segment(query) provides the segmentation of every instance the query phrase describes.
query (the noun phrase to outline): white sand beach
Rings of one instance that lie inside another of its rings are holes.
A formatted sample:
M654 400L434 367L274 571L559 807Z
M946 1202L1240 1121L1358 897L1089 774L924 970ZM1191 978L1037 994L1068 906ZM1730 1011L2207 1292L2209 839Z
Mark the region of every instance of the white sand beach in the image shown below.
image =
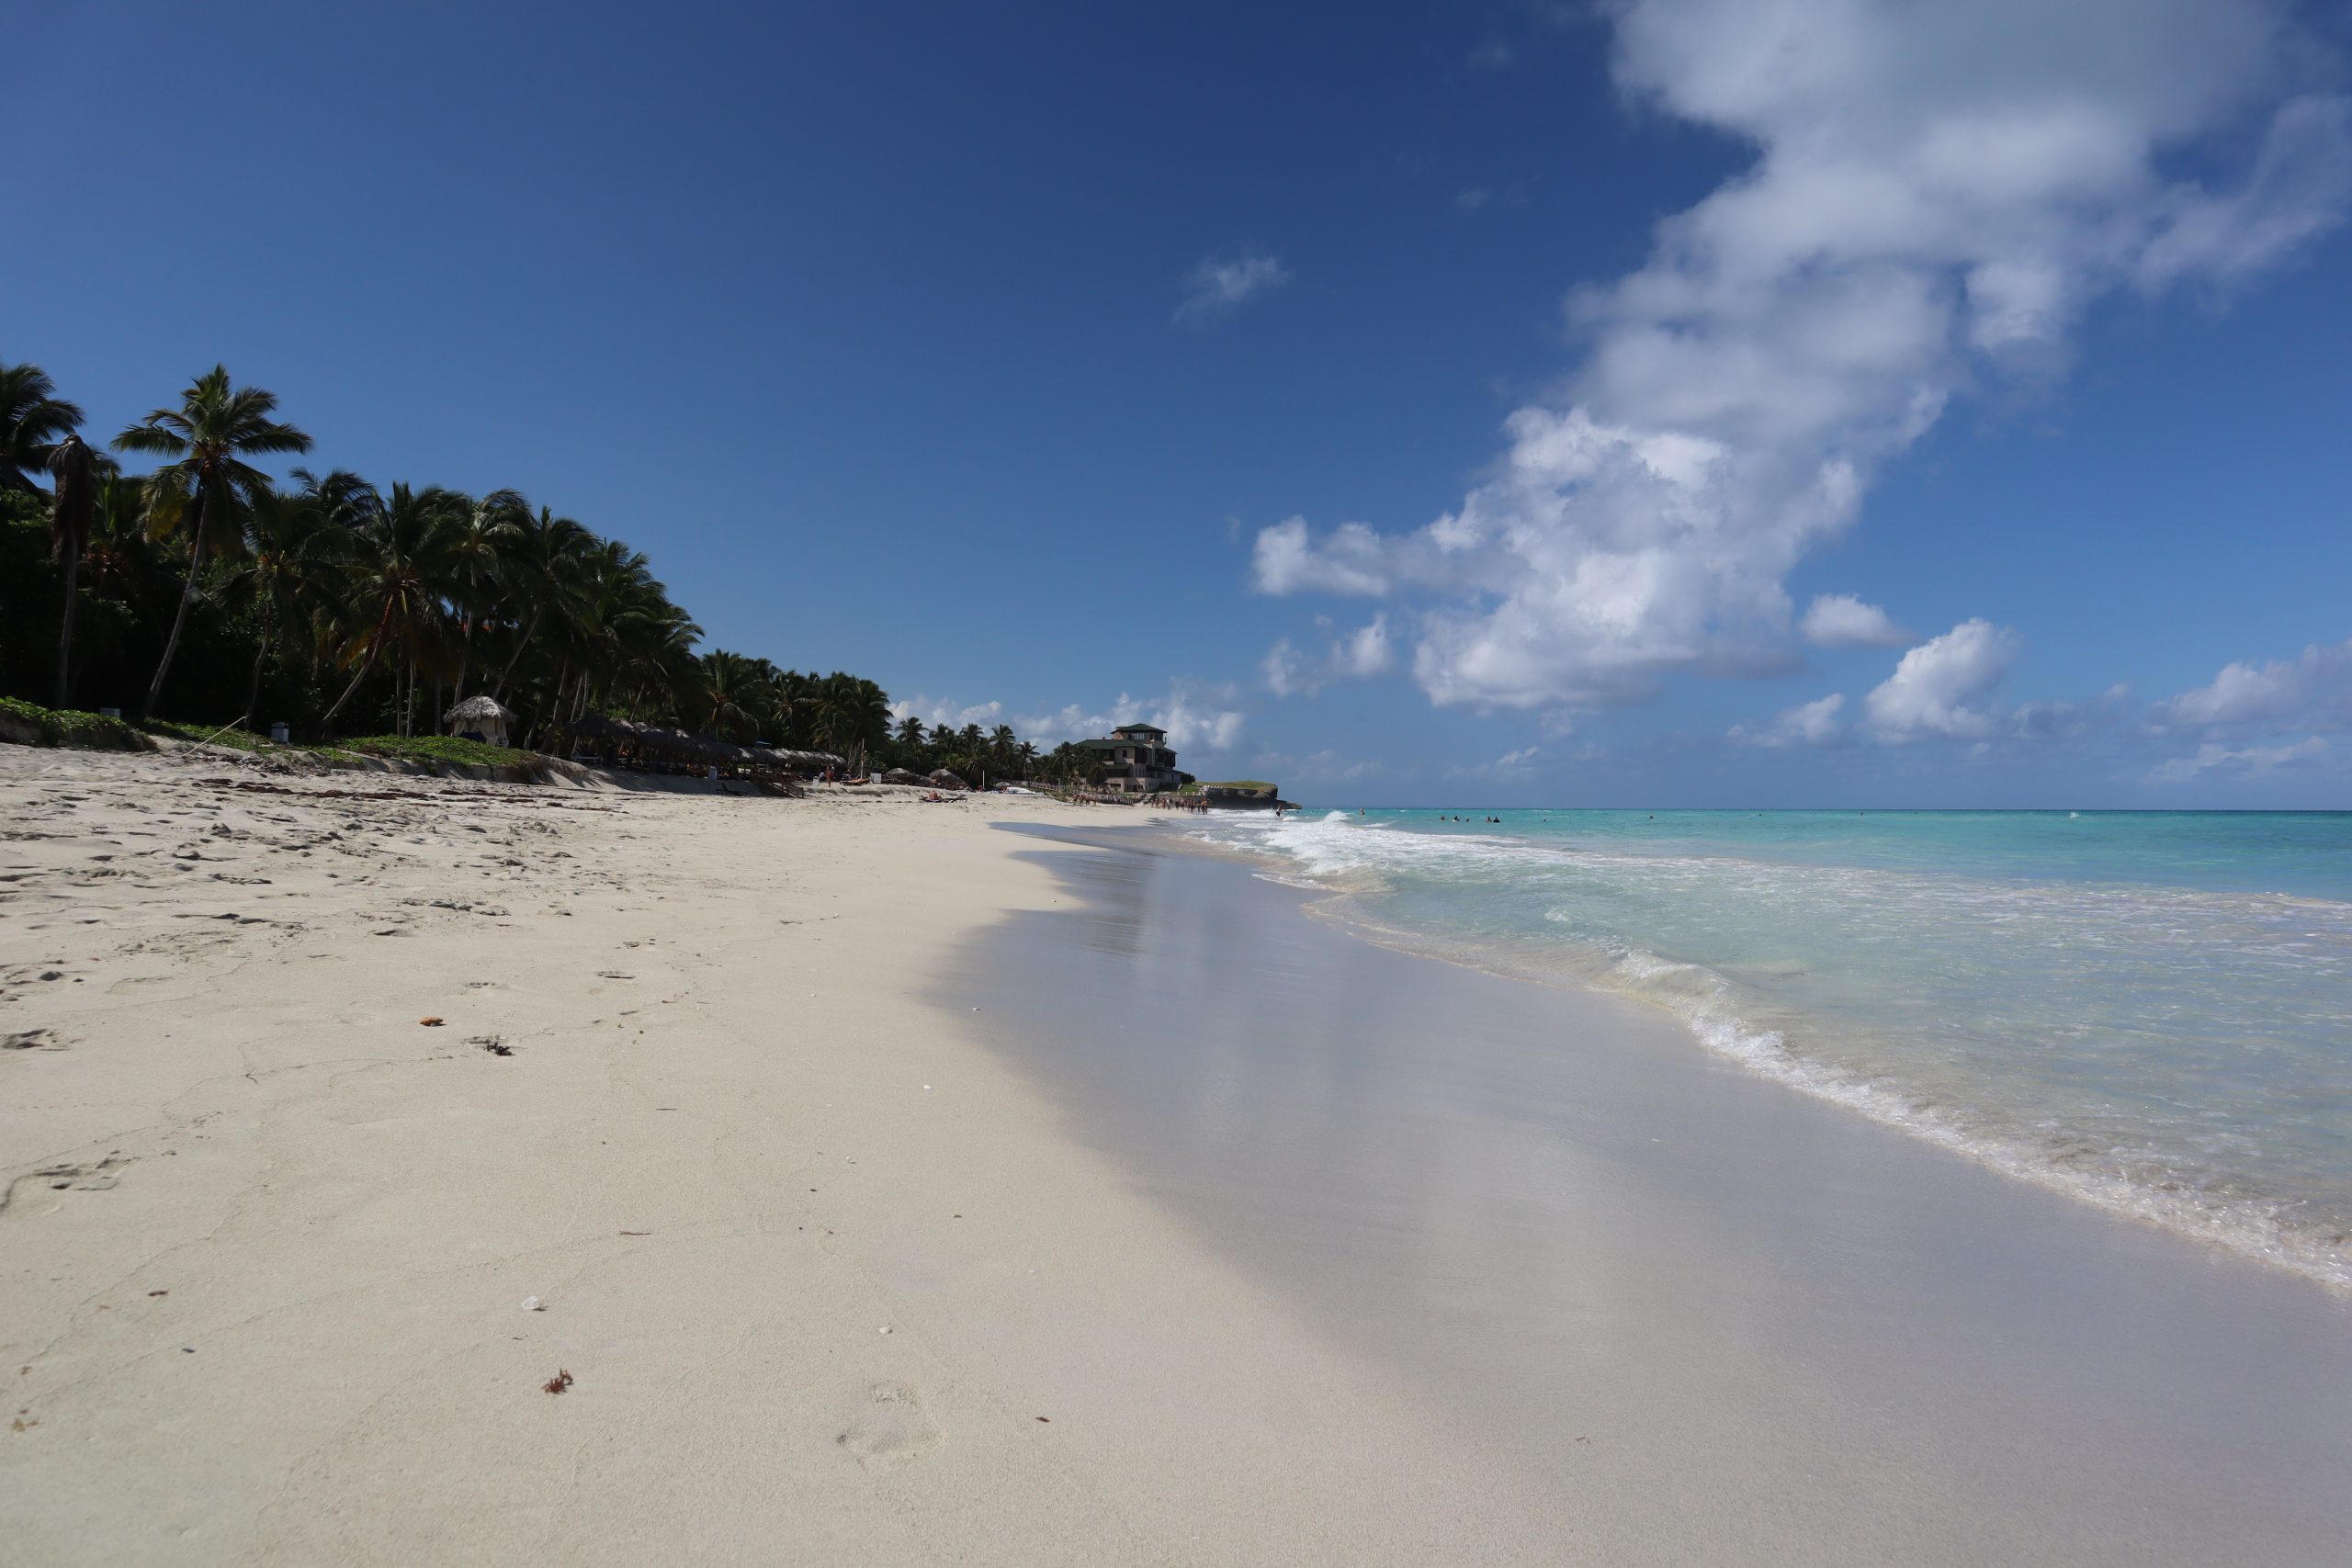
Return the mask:
M1544 1523L1544 1502L1480 1460L1378 1369L1340 1348L1150 1203L922 991L951 945L1004 911L1067 897L989 818L1090 819L1102 814L1004 797L946 807L847 791L798 801L517 788L354 773L297 777L198 753L138 758L0 746L0 1315L10 1425L0 1435L0 1553L21 1564L852 1562L1059 1563L1503 1561Z
M2352 1337L2344 1301L2317 1286L2007 1179L1705 1056L1660 1012L1389 952L1306 917L1302 894L1129 833L1061 844L991 827L1126 828L1145 815L1006 796L924 805L914 791L831 790L797 800L278 772L210 752L131 757L0 748L0 1337L10 1425L0 1435L0 1557L30 1564L487 1563L2324 1563L2347 1526L2336 1476L2352 1449Z

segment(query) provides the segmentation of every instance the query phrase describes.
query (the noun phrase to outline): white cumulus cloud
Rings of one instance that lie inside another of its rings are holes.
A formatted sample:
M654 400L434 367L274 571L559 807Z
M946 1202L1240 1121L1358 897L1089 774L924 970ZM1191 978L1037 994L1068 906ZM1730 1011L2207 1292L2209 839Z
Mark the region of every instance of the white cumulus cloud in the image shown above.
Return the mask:
M1300 649L1288 637L1278 640L1262 660L1260 669L1268 688L1278 696L1312 695L1335 678L1364 679L1383 673L1394 667L1395 658L1386 614L1382 613L1363 626L1332 639L1327 655L1319 659Z
M1014 718L1013 726L1023 738L1047 747L1074 739L1104 737L1117 725L1141 722L1165 729L1170 750L1193 749L1216 753L1229 751L1239 742L1248 714L1242 710L1220 705L1233 694L1228 688L1195 688L1181 685L1164 695L1138 700L1124 693L1105 709L1072 703L1056 710Z
M2146 775L2146 782L2156 784L2185 784L2216 769L2242 776L2255 776L2281 769L2315 765L2329 756L2331 750L2326 742L2315 735L2295 743L2267 748L2258 747L2233 750L2217 743L2205 743L2193 755L2173 759L2158 765Z
M1532 746L1511 750L1490 761L1482 764L1449 767L1445 775L1452 778L1474 778L1505 782L1524 779L1533 771L1533 765L1542 753L1542 747Z
M1292 276L1276 255L1254 248L1205 257L1184 280L1183 296L1171 319L1176 325L1193 328L1205 327L1231 313L1246 301L1289 282Z
M1319 681L1311 658L1298 650L1288 638L1282 638L1272 647L1261 664L1261 671L1266 686L1277 696L1309 694L1319 689Z
M2018 633L1975 617L1904 654L1892 676L1864 697L1864 711L1873 732L1881 739L1897 741L1928 737L1975 739L1992 732L1998 716L1985 700L2008 672L2021 646Z
M1252 584L1257 592L1277 596L1309 591L1356 596L1384 596L1390 586L1384 565L1385 548L1379 536L1365 524L1343 524L1318 544L1313 542L1304 517L1294 517L1260 531L1252 548Z
M1386 615L1377 614L1370 623L1337 641L1333 646L1331 663L1334 673L1364 679L1388 671L1395 662Z
M2151 721L2162 728L2225 728L2251 732L2271 728L2352 730L2352 640L2336 645L2308 645L2297 658L2261 663L2233 662L2224 667L2211 682L2154 705Z
M1846 702L1843 694L1835 694L1782 710L1769 726L1757 729L1735 725L1725 737L1734 743L1780 750L1800 745L1826 749L1843 744L1847 737L1838 718Z
M1319 537L1298 517L1261 532L1252 563L1258 591L1413 598L1421 607L1413 673L1437 704L1548 708L1645 700L1672 671L1752 674L1790 668L1792 610L1782 583L1796 561L1851 524L1871 476L1972 389L2063 371L2083 311L2107 292L2238 285L2342 219L2352 164L2345 100L2312 88L2333 68L2282 0L1977 0L1944 6L1897 0L1615 0L1612 71L1621 90L1658 112L1728 134L1754 150L1747 166L1694 206L1661 221L1642 268L1570 300L1589 351L1559 397L1512 413L1505 457L1452 513L1401 536L1351 523ZM1897 675L1872 722L1903 734L1974 724L1969 703L1909 703L1922 677Z
M974 723L989 729L1005 721L1003 704L994 701L978 705L959 705L952 699L934 699L920 694L911 699L892 702L888 708L894 722L900 722L910 716L919 717L928 728L959 729Z
M1883 608L1868 604L1850 594L1820 594L1815 598L1800 624L1798 632L1804 640L1815 646L1836 648L1897 648L1909 646L1917 639L1906 629L1894 623Z

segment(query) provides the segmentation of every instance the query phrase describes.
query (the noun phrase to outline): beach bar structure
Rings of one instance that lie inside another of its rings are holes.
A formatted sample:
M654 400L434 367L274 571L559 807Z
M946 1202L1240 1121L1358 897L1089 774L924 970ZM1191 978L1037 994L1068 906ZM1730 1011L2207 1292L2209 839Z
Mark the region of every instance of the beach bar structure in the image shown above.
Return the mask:
M1081 741L1080 746L1096 754L1102 773L1101 787L1114 792L1150 795L1174 791L1193 782L1193 776L1175 769L1175 753L1166 746L1166 730L1146 724L1129 724L1115 728L1109 738Z
M733 743L707 734L691 735L674 728L590 713L559 727L572 761L652 773L688 773L785 781L836 776L846 771L847 761L837 753Z

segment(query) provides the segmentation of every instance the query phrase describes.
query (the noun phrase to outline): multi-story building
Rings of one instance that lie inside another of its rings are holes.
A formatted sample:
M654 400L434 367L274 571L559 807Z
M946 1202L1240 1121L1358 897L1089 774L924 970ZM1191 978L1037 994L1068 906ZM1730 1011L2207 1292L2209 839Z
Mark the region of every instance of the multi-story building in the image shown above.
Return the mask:
M1175 753L1166 746L1166 731L1147 724L1131 724L1116 728L1109 738L1085 740L1080 744L1097 754L1103 773L1102 788L1141 794L1170 793L1193 781L1193 776L1175 769Z

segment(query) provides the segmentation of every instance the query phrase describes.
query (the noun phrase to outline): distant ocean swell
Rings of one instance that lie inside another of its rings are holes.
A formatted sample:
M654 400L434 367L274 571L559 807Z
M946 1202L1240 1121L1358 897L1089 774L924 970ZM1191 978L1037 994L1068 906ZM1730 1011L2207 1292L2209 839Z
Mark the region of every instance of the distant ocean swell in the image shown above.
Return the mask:
M1263 857L1266 875L1332 894L1318 908L1374 941L1484 969L1613 991L1668 1010L1704 1048L1767 1077L2102 1210L2190 1235L2341 1290L2352 1290L2352 903L2289 894L2178 886L2076 876L2033 882L1938 870L1932 853L1903 845L1902 868L1838 862L1835 825L1798 858L1757 858L1703 820L1638 846L1579 847L1625 830L1599 813L1513 813L1521 829L1437 824L1438 812L1214 817L1193 836Z

